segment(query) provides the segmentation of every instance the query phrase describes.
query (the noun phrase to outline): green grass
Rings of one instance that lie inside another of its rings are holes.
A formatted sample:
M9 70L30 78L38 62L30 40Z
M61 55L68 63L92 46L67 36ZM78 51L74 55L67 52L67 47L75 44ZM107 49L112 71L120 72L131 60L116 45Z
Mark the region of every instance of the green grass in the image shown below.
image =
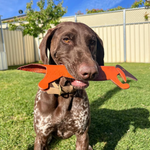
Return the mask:
M138 78L138 82L128 79L128 83L131 85L130 89L122 90L117 87L111 81L99 82L90 82L90 86L86 89L89 97L91 110L91 124L89 132L90 139L90 143L94 150L150 150L150 81L150 64L141 64L127 63L123 63L119 65L121 65ZM38 88L38 83L43 77L43 75L35 73L21 71L17 71L15 67L11 67L6 71L0 71L0 150L32 150L33 148L35 135L33 125L33 116L34 98ZM58 140L54 139L52 140L51 149L54 150L75 150L75 135L69 139L65 140ZM114 66L117 64L105 64L108 65Z

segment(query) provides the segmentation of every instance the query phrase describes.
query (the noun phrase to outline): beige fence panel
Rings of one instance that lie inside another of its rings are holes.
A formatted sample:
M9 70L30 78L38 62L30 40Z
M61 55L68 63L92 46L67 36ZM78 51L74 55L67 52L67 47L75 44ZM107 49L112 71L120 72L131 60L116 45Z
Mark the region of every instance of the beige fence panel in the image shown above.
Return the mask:
M122 62L124 61L124 57L123 40L123 26L112 26L108 27L104 27L96 28L92 28L99 36L103 41L105 54L104 61L107 62Z
M65 22L70 21L68 22L72 21L70 22L75 22L75 17L73 16L69 17L64 17L60 19L60 22Z
M150 9L141 8L135 9L137 8L133 9L127 9L126 12L126 24L131 23L141 23L145 22L146 24L144 16L146 12L150 14Z
M127 47L127 62L137 62L146 63L150 63L150 23L148 24L141 24L127 25L126 27L126 31Z
M8 66L15 65L24 64L23 43L22 36L22 32L20 31L15 31L3 30L4 34L4 38L6 51L7 57Z
M23 37L24 43L25 52L25 56L26 60L25 59L26 63L30 63L35 61L35 57L34 44L34 38L31 36L27 35Z
M17 65L21 65L27 63L36 62L34 61L39 61L38 50L38 43L34 42L37 41L31 36L27 35L23 37L22 32L20 31L10 31L6 29L3 29L4 35L5 46L6 50L8 66Z
M134 9L126 10L126 46L127 62L135 62L146 63L150 63L150 18L146 21L144 17L145 13L149 13L150 15L150 9L141 8L139 9Z
M117 11L119 12L113 12L109 13L111 12L108 13L108 12L96 14L84 15L80 15L82 16L78 15L77 18L77 22L81 22L87 24L87 25L92 27L93 26L105 26L112 25L123 24L123 12L121 11Z

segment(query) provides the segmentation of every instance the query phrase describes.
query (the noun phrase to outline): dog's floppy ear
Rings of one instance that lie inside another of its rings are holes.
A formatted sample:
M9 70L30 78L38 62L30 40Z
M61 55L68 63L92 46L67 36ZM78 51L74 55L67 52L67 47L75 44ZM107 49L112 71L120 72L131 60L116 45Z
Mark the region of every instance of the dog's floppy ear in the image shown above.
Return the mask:
M49 61L47 55L47 47L50 51L50 45L52 37L53 36L55 31L56 31L56 28L52 28L51 30L50 28L44 37L41 43L40 42L40 47L39 45L41 59L44 64L49 64ZM53 65L53 62L52 63Z
M97 49L96 56L96 60L99 65L100 66L104 66L104 53L103 42L99 37L97 34Z

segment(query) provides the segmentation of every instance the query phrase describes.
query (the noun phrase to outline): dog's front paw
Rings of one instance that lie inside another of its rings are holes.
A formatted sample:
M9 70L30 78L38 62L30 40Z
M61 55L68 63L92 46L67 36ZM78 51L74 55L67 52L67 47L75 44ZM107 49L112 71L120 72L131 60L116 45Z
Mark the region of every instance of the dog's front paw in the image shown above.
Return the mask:
M93 149L89 144L88 150L93 150Z

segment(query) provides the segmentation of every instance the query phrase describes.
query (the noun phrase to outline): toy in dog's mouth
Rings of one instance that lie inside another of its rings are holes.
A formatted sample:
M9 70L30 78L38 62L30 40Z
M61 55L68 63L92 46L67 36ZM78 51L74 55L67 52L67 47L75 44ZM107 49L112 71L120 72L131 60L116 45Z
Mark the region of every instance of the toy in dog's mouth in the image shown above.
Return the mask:
M89 82L87 81L75 80L77 79L73 80L72 78L71 85L76 89L83 89L88 87L89 86Z
M89 82L87 81L83 81L75 79L72 75L71 76L64 65L49 65L35 64L31 64L29 65L23 66L18 68L18 70L23 70L32 72L43 73L45 74L44 78L39 82L38 86L44 91L48 89L49 89L49 84L57 80L62 77L64 77L70 79L71 87L70 89L72 90L72 85L75 89L83 89L88 87L89 86ZM128 77L136 81L138 80L135 77L122 67L118 65L116 67L114 66L99 66L99 76L92 81L103 81L110 80L114 83L119 87L123 89L127 89L130 87L128 83L122 83L117 77L118 75L126 82L126 77ZM60 90L59 86L58 88L56 87L58 91L56 92L60 94ZM68 89L65 90L69 91L68 90ZM53 94L55 94L54 91ZM68 87L67 85L66 87Z
M88 87L89 86L89 82L87 81L83 81L75 79L71 79L71 84L74 88L75 89L83 89ZM63 63L59 63L59 65L63 65Z

